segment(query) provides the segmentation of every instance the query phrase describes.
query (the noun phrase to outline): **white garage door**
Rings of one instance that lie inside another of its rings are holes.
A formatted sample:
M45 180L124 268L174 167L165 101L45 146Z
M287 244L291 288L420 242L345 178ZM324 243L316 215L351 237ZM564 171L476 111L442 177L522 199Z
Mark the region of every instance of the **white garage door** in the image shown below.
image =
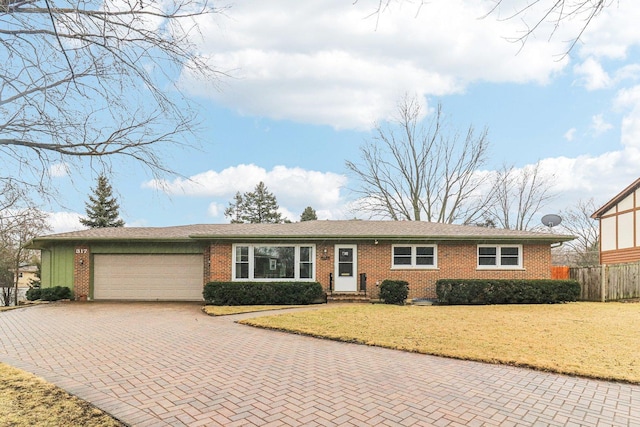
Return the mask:
M94 259L94 299L135 300L180 300L193 301L202 300L203 282L203 255L101 255L95 254Z

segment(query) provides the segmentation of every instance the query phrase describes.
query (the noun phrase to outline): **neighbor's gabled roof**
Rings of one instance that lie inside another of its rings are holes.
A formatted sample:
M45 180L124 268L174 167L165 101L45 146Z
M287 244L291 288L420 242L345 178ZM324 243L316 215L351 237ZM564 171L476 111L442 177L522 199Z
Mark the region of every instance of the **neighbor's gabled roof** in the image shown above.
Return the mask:
M165 227L140 227L98 228L44 236L33 239L31 247L42 247L55 242L99 241L147 241L151 242L172 241L191 242L201 240L253 241L338 240L355 240L372 239L398 241L420 240L449 241L483 241L536 242L553 243L573 240L574 236L526 231L510 230L463 225L458 225L415 221L319 220L282 224L207 224Z
M623 190L610 200L604 205L591 215L591 218L598 219L608 211L614 206L636 190L640 185L640 177L631 184Z

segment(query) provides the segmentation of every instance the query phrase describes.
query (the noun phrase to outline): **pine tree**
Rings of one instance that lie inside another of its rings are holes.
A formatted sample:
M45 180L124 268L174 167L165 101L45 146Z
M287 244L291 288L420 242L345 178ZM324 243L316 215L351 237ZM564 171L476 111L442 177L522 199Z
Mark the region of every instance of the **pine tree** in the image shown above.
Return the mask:
M302 213L300 219L301 222L305 221L318 220L317 215L315 209L314 209L310 206L309 206L305 208L305 209Z
M241 195L238 191L233 202L230 202L229 206L225 211L225 216L231 218L231 223L282 223L284 220L278 211L279 207L275 195L268 191L264 183L260 182L252 192L247 192Z
M245 204L243 197L238 191L234 197L234 201L230 202L228 207L225 209L224 214L227 217L231 218L231 224L238 223L242 223L244 222L242 218L243 213Z
M92 189L94 194L89 196L89 202L85 202L85 209L87 214L87 218L81 218L80 221L81 224L90 228L123 227L125 223L119 216L119 205L116 199L112 194L112 188L105 175L99 175L97 182L97 187Z

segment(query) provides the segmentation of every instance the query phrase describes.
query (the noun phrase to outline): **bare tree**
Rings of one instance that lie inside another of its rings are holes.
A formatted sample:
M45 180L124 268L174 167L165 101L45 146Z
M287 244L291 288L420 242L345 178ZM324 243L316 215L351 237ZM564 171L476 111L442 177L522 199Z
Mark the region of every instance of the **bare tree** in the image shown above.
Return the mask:
M575 236L576 239L565 243L559 249L566 263L573 266L592 266L599 265L599 230L597 220L592 219L591 216L598 208L593 198L578 201L576 205L560 212L560 215L563 219L559 229L568 234Z
M47 192L48 167L56 163L78 165L82 158L100 159L103 163L117 157L131 159L145 166L156 177L172 170L161 161L159 148L164 144L185 144L184 136L196 126L195 117L175 83L182 72L209 78L215 77L216 72L197 50L198 20L204 15L221 12L202 0L171 0L160 2L132 0L0 0L0 154L4 176L0 180L17 179L22 185Z
M12 268L11 255L0 249L0 304L6 306L10 306L15 299L14 294L15 289L14 286L14 275Z
M542 173L539 162L534 165L528 165L521 169L505 166L496 172L493 185L493 191L494 202L488 206L485 218L501 228L520 230L528 230L533 228L532 220L549 201L555 196L552 192L553 176Z
M361 158L359 163L346 161L347 170L359 181L359 187L352 190L360 197L359 208L370 212L372 216L386 217L395 220L422 220L446 223L462 222L469 223L479 218L487 207L487 197L479 197L481 186L486 183L486 178L476 172L484 162L489 144L486 128L478 133L470 125L463 135L446 130L441 104L437 109L428 125L424 125L422 108L417 98L406 97L398 104L398 117L390 123L376 126L374 138L360 148Z
M18 273L21 265L33 257L32 251L27 250L25 247L30 240L48 230L49 230L46 213L31 207L26 207L9 211L0 211L0 253L4 258L4 264L10 266L11 271L14 273L13 291L13 303L17 305L18 301ZM5 305L9 305L9 300L5 299ZM10 291L7 296L12 296Z

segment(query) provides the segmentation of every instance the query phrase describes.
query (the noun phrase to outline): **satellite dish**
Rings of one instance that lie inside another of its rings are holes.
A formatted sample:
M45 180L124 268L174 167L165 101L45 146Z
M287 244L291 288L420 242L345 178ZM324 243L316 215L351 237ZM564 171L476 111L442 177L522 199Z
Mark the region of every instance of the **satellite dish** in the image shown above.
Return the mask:
M559 215L553 214L548 214L543 216L541 220L542 224L551 228L560 224L562 220L562 219Z

